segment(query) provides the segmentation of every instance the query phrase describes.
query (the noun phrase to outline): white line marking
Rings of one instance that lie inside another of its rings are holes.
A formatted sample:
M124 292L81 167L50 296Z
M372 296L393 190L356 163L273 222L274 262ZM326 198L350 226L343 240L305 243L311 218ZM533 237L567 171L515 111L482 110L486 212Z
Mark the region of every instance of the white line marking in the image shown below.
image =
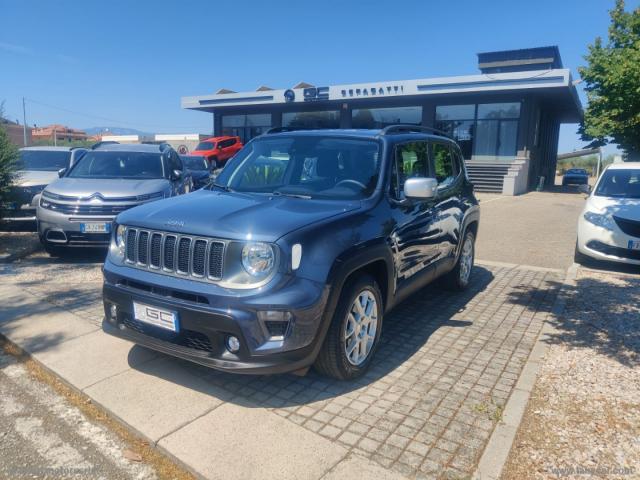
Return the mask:
M43 422L42 419L35 417L18 417L15 421L16 431L25 439L34 445L39 454L47 461L50 468L73 468L74 471L89 470L93 467L75 448L63 441L57 434L46 432L42 426Z
M26 389L36 401L47 408L57 417L72 427L75 432L90 443L117 467L127 472L131 478L142 480L157 478L154 471L148 464L130 462L124 458L122 452L125 447L116 436L101 426L90 422L79 409L69 404L56 394L46 385L35 381L30 378L25 367L19 364L13 364L1 370L16 383Z

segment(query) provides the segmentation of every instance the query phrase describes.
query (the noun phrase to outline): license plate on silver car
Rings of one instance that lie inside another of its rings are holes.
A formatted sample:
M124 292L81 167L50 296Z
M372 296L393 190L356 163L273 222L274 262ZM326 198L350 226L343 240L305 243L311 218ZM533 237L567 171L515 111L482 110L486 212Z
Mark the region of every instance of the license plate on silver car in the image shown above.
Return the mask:
M176 332L179 330L177 313L172 311L144 304L133 302L134 312L134 318L142 322L157 326L161 328Z
M640 250L640 240L629 240L628 243L628 249L635 250Z
M110 233L111 222L93 222L91 223L80 223L80 227L81 233Z

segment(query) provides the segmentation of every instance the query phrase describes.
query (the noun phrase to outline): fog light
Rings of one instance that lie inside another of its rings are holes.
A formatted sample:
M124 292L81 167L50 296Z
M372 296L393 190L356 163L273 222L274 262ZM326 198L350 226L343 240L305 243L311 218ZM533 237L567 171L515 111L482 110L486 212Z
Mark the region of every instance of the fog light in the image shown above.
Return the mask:
M240 348L240 343L238 338L234 336L228 336L226 340L226 347L229 352L234 353L238 352Z
M111 304L110 309L109 307L110 316L112 320L116 320L117 318L117 307L115 304Z

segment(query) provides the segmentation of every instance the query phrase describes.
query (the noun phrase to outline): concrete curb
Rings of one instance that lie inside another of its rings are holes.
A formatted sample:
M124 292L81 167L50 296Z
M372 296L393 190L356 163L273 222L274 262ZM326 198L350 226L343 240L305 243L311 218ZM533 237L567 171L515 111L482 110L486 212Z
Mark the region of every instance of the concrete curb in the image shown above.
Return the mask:
M505 407L502 420L495 428L485 448L473 477L476 480L498 480L501 476L504 467L508 458L530 397L536 382L538 372L549 348L546 339L556 331L555 327L549 323L545 322L540 333ZM567 271L564 281L560 287L551 312L556 317L563 314L566 303L566 298L563 294L568 288L574 285L577 274L578 266L575 262Z

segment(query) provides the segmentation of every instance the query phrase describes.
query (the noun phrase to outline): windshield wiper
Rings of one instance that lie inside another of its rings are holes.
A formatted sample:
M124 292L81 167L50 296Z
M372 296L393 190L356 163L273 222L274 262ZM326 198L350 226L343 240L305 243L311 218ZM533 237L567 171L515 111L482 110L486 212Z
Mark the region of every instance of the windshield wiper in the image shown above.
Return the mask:
M290 193L278 191L273 191L272 194L274 196L283 196L295 198L306 199L310 199L313 198L309 195Z

